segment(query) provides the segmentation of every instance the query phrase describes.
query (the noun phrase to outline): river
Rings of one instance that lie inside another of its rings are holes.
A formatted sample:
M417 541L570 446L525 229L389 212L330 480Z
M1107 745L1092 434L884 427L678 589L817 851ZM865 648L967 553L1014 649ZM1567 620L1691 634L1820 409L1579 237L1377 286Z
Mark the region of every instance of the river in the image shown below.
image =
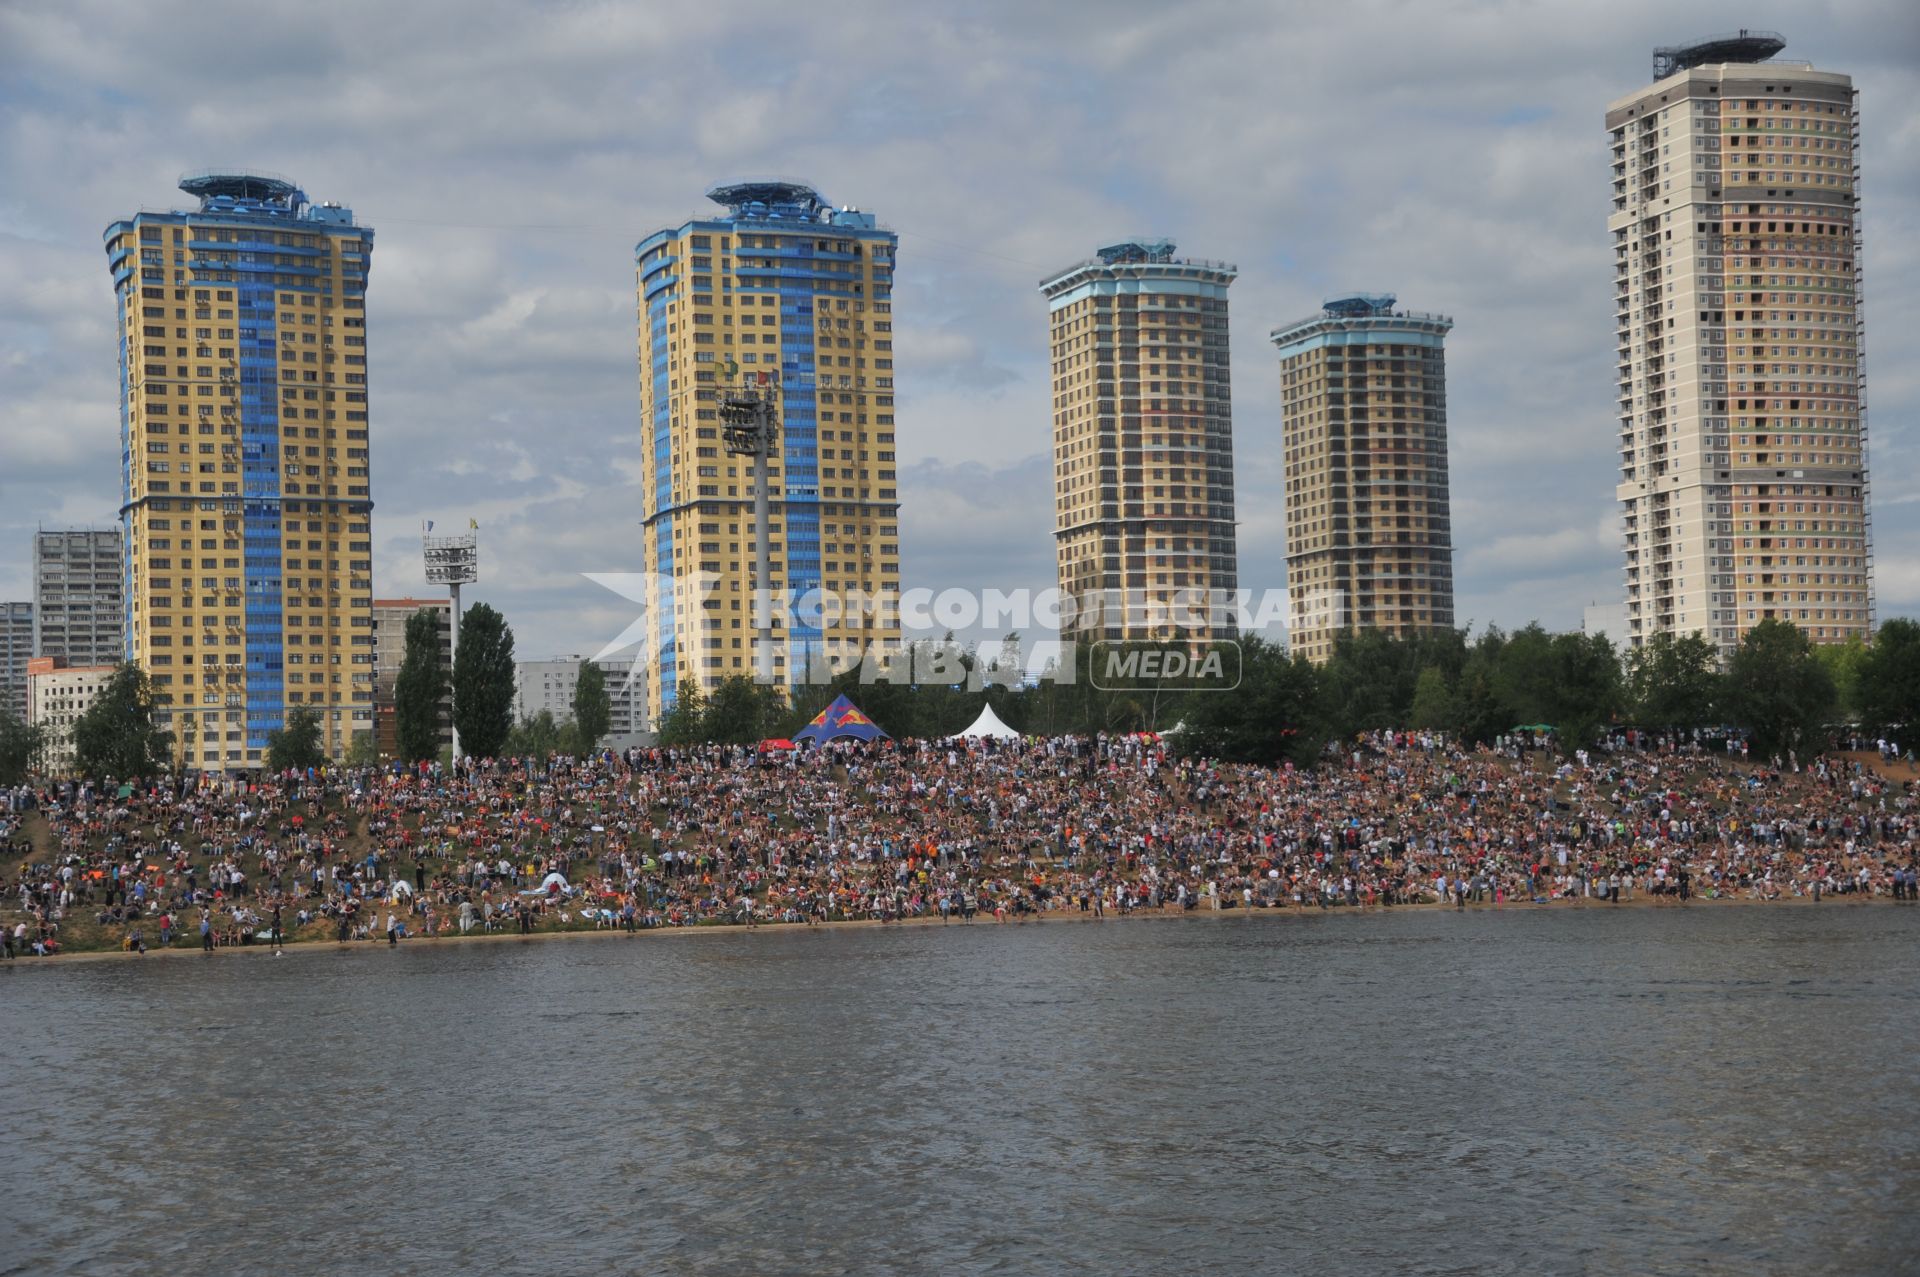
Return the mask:
M1890 1273L1920 1264L1920 908L1826 906L1441 911L901 928L794 929L304 949L281 959L245 954L26 964L0 970L0 1273L576 1273Z

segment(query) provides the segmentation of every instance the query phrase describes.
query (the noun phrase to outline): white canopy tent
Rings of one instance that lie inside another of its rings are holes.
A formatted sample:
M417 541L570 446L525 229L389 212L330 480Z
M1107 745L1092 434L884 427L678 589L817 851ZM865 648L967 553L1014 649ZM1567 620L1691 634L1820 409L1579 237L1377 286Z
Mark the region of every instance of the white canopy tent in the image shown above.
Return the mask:
M987 704L973 724L957 735L961 738L1019 739L1020 734L1003 723L994 711L991 704Z
M577 892L560 872L552 871L547 874L537 889L523 890L520 894L524 897L545 896L550 897L570 897Z

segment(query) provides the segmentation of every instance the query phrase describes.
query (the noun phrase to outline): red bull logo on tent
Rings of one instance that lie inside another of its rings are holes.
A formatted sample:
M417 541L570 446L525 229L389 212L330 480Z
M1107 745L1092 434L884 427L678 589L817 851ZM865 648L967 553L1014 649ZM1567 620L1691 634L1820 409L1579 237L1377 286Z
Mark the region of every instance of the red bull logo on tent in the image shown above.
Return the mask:
M851 738L866 741L889 736L843 695L838 697L793 738L796 743L807 741L822 743L836 739Z

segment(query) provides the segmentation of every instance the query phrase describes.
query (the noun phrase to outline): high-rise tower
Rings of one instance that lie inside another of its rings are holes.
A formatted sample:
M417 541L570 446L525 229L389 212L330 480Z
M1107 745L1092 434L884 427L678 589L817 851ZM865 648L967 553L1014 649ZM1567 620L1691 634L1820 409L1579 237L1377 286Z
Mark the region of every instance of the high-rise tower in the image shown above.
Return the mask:
M1607 107L1611 167L1620 480L1616 493L1624 508L1628 632L1634 646L1656 633L1701 633L1725 652L1763 618L1790 620L1819 643L1866 635L1872 616L1861 291L1858 102L1849 77L1771 58L1785 43L1773 33L1743 31L1686 46L1655 51L1653 84Z
M898 595L900 570L894 405L892 288L897 236L868 213L832 206L811 187L783 180L718 185L707 193L725 212L651 234L637 245L645 565L652 582L647 600L648 718L656 723L689 679L709 692L723 677L755 674L752 462L726 451L720 389L733 384L773 398L779 436L771 464L773 675L779 683L796 683L829 651L842 655L899 637L897 607L864 602Z
M22 722L27 720L29 712L28 667L33 655L34 624L33 605L26 601L0 602L0 709Z
M1352 294L1327 301L1322 313L1271 332L1281 358L1290 650L1317 662L1331 657L1335 636L1344 629L1376 628L1397 636L1454 625L1454 610L1444 342L1453 322L1445 316L1396 309L1393 295Z
M125 660L124 613L124 568L119 529L80 529L36 532L34 540L34 655L55 658L71 666L110 666Z
M1060 593L1074 608L1070 633L1091 638L1230 638L1236 633L1233 604L1237 583L1228 303L1227 292L1238 271L1226 263L1177 258L1171 241L1117 243L1041 282L1048 303L1053 412L1056 559Z
M262 765L268 736L297 707L317 711L329 753L340 757L355 732L372 729L371 549L365 296L373 234L340 205L314 203L286 180L258 175L210 174L183 179L180 188L200 201L197 210L140 213L106 228L105 244L119 305L127 653L152 676L158 721L174 733L178 760L188 768L234 770Z

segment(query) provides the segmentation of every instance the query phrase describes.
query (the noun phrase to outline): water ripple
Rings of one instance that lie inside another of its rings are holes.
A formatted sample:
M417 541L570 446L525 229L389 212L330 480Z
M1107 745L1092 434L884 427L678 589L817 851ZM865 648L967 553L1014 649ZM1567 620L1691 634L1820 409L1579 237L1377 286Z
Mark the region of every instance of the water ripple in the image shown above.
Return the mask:
M1633 911L1575 929L1544 913L1346 917L1341 926L1207 925L739 933L594 942L302 952L289 962L49 963L0 971L8 1056L0 1085L0 1274L295 1270L314 1273L645 1271L692 1273L1792 1273L1913 1271L1920 1147L1903 1116L1915 1111L1920 911Z

